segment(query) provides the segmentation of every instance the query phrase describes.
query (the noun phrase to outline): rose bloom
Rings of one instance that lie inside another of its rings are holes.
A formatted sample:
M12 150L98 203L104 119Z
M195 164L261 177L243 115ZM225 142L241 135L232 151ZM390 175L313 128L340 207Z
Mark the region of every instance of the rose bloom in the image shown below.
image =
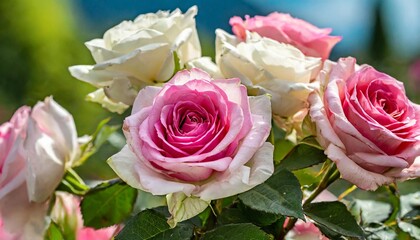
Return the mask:
M307 57L298 49L290 45L278 42L268 38L262 37L255 33L248 32L245 41L241 41L236 37L218 29L216 32L216 61L221 73L225 77L236 77L240 78L243 84L259 91L259 94L271 94L272 108L273 113L282 117L288 117L292 116L297 112L308 106L307 101L308 96L318 85L311 82L319 71L321 60L318 58Z
M182 68L187 61L201 56L201 50L194 18L197 13L197 9L194 5L184 14L178 9L172 12L164 11L139 15L134 21L124 21L104 33L103 39L94 39L86 43L96 63L95 65L83 65L73 66L69 68L72 75L78 79L92 84L100 89L92 94L99 95L105 93L106 97L90 96L93 101L98 101L106 107L110 106L109 100L115 103L109 109L119 112L118 108L124 108L116 105L123 103L131 106L140 89L144 86L166 81L172 76L178 63Z
M379 186L393 182L398 179L403 180L420 176L419 166L420 157L415 160L420 154L420 106L408 100L402 83L368 65L357 66L354 58L341 58L337 63L328 62L320 74L321 88L319 92L312 93L309 99L311 105L310 114L317 127L319 141L329 158L335 162L343 178L366 190L374 190Z
M53 208L51 214L51 219L60 226L65 238L67 239L84 240L110 240L117 234L118 228L117 226L113 226L105 228L100 229L96 229L88 227L83 227L83 220L82 215L80 209L80 201L79 197L63 192L56 192L56 200Z
M158 195L162 195L180 192L188 196L195 196L207 201L227 197L246 191L263 182L273 173L273 145L265 141L271 129L271 119L270 102L267 96L248 97L245 86L241 85L239 79L211 79L207 73L197 69L179 71L164 87L147 87L140 91L133 106L132 115L125 119L123 129L128 144L118 153L110 158L108 162L117 174L131 186Z
M48 206L46 202L63 177L66 167L76 156L78 148L76 131L72 116L51 98L46 98L44 102L38 102L32 110L25 106L17 110L9 122L4 123L0 127L0 213L5 229L12 233L21 233L23 239L43 239L42 235L46 224L44 219Z
M319 57L324 60L328 58L332 49L342 38L338 36L330 36L331 28L321 29L303 20L291 17L289 14L284 14L275 12L265 16L256 16L252 18L245 16L245 20L236 16L231 18L229 22L235 35L244 41L246 38L246 31L255 32L262 36L270 38L283 43L291 44L308 56Z

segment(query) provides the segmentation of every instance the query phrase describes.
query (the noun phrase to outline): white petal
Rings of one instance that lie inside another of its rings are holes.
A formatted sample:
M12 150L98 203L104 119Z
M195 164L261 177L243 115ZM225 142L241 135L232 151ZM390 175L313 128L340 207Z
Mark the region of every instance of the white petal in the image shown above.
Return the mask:
M110 71L126 76L131 76L145 83L151 84L155 81L165 81L169 79L173 73L174 69L174 63L172 53L168 44L164 43L156 43L143 46L123 56L109 60L94 66L93 70L98 71Z
M197 68L201 69L210 74L211 77L216 79L217 78L223 78L223 76L218 67L211 59L210 57L200 57L187 62L185 66L189 69L193 68Z
M115 112L119 114L122 114L129 106L123 103L119 102L117 103L109 99L105 94L103 88L101 88L89 94L86 96L86 100L89 101L101 104L102 107L112 112Z
M31 203L28 198L26 185L23 184L0 201L0 214L2 218L5 229L12 233L17 233L22 236L22 239L29 239L40 240L44 239L43 236L47 224L46 215L48 207L48 203Z
M32 201L42 202L47 199L58 185L62 178L66 167L70 167L78 153L78 145L77 134L72 116L63 108L59 105L49 96L44 102L37 103L33 109L28 125L27 138L25 142L25 146L28 155L27 162L28 166L27 179L29 198Z
M75 65L77 66L73 66L69 67L70 74L74 77L82 81L88 82L94 86L98 87L102 87L110 85L112 82L114 77L125 76L124 74L120 73L115 73L110 71L100 70L102 71L97 71L93 70L94 66L84 65Z
M279 79L271 79L271 80L260 82L258 85L262 87L267 94L268 92L271 96L272 108L274 114L285 117L289 117L293 115L297 112L301 110L309 105L307 101L309 94L317 88L317 84L307 83L296 83L296 82Z
M65 172L65 160L60 153L56 151L56 145L53 139L46 135L38 128L33 120L30 120L28 126L28 136L25 144L28 153L27 162L27 174L26 181L28 188L29 200L37 202L43 202L51 195L60 182Z
M105 43L103 39L93 39L93 40L86 42L85 43L86 47L90 50L93 57L96 63L98 63L114 58L121 56L123 54L108 49L106 48Z
M154 195L164 195L176 192L182 192L189 196L195 188L195 185L175 181L151 169L147 166L133 154L127 145L119 152L106 161L120 178L132 187L151 193Z
M141 83L136 86L132 86L135 81L136 80L131 81L131 79L126 77L123 77L119 78L114 78L114 81L110 85L103 88L104 90L105 95L110 99L111 99L115 102L120 102L126 105L132 105L138 93L138 92L137 88L141 88L145 86L141 84Z

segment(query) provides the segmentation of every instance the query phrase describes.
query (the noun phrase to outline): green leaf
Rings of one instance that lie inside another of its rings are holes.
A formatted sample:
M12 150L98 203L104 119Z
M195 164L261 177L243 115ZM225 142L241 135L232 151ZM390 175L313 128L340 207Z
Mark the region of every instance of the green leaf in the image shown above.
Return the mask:
M94 145L96 149L99 149L100 146L107 141L108 138L116 131L122 127L119 125L103 125L94 137Z
M324 153L323 150L313 146L305 143L301 143L294 147L280 163L278 167L292 171L309 167L326 161L327 157Z
M74 163L72 167L76 167L81 165L92 155L97 151L100 147L116 130L120 129L120 125L115 125L111 126L106 124L110 121L110 117L106 119L102 120L98 125L95 131L92 135L89 140L80 146L81 153L79 159Z
M246 223L250 222L250 221L247 215L241 209L235 208L227 208L229 209L225 209L218 215L217 219L217 223L221 225L232 224L242 223Z
M350 211L353 215L357 216L357 220L358 220L365 225L369 225L369 223L379 223L387 219L392 212L392 208L390 204L382 202L370 200L363 200L355 199L350 206Z
M322 174L319 174L319 170L318 169L306 168L305 169L301 169L299 170L293 171L293 173L297 178L299 181L301 186L307 187L311 186L315 187L320 181L322 177Z
M344 239L342 235L336 232L332 231L326 227L323 226L315 223L315 225L322 233L324 235L330 239L335 240L342 240Z
M334 202L323 202L311 203L307 205L304 209L306 215L312 219L319 225L328 229L329 230L345 236L353 237L357 237L364 238L364 233L354 218L343 203L336 201Z
M57 189L58 190L64 191L80 196L84 195L89 189L89 186L86 185L83 180L72 168L68 169L60 184Z
M267 181L248 191L238 196L242 203L252 209L269 213L290 216L302 219L304 218L301 202L303 197L299 182L293 174L286 170L282 169L275 172Z
M63 233L61 231L59 227L55 222L51 221L51 222L48 228L45 233L44 240L53 240L64 239Z
M274 158L275 164L276 164L280 163L284 158L295 146L295 144L291 141L287 139L276 140L274 147L275 145L273 160Z
M300 144L304 144L317 148L321 150L323 150L323 147L321 147L317 140L315 136L310 136L305 138L300 141Z
M119 181L109 182L101 184L90 191L86 194L81 203L81 209L84 221L84 225L98 229L120 223L130 216L137 194L137 190Z
M137 213L146 209L151 209L163 206L167 207L166 201L166 197L163 195L154 195L148 192L142 191L143 190L138 190L136 201L134 207L133 212L137 214Z
M407 220L419 218L420 214L420 209L414 209L405 214L402 218L405 219L409 219Z
M248 207L243 204L239 204L239 208L243 213L246 216L248 216L249 222L253 223L258 226L262 227L263 226L268 226L272 224L282 218L283 218L283 216L279 214L275 214L254 210Z
M133 217L127 222L125 227L121 231L115 238L117 240L144 240L151 239L156 240L160 239L165 240L169 239L174 240L189 240L193 234L193 225L181 223L176 227L171 229L167 223L167 219L161 214L153 210L145 210Z
M229 208L225 209L218 215L217 220L217 224L222 225L236 223L252 223L256 225L261 227L270 225L279 220L283 218L283 216L278 214L273 214L254 210L242 204L239 204L239 208Z
M248 223L243 223L239 224L232 224L224 225L207 232L203 235L202 240L232 240L236 239L247 240L269 240L273 239L273 236L266 233L256 226L252 224Z

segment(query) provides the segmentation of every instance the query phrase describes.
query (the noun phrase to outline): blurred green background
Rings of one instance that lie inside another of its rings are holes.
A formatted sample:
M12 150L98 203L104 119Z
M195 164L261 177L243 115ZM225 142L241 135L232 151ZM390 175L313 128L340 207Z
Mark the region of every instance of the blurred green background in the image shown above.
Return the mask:
M197 24L205 55L213 55L214 28L221 27L230 32L228 21L231 16L237 15L242 17L246 14L253 15L265 15L272 11L292 12L293 16L313 21L314 24L322 27L337 26L336 35L342 35L344 39L333 52L332 59L336 59L340 56L352 55L358 59L358 63L369 63L379 70L389 74L405 83L408 96L415 102L420 103L420 41L409 50L399 49L398 46L407 47L404 43L396 41L393 29L392 8L378 1L354 1L363 4L369 3L369 9L362 5L352 16L345 19L344 13L349 10L340 8L336 14L343 14L343 19L328 20L328 8L324 12L306 11L316 6L300 1L268 1L264 3L248 0L227 2L223 1L151 1L117 1L103 0L99 1L65 0L58 1L50 0L37 1L33 0L15 0L13 1L0 1L0 96L0 122L6 122L20 105L32 106L38 101L43 100L46 96L53 95L55 100L69 111L74 117L79 136L92 133L100 121L107 117L112 117L111 123L120 125L124 116L108 113L97 104L84 101L87 93L92 92L95 88L86 83L73 79L67 70L69 66L81 64L93 64L94 62L83 43L93 38L101 38L105 30L125 19L132 19L138 14L146 12L154 12L159 9L172 10L178 6L184 11L190 6L198 4L199 10ZM100 154L96 154L83 166L77 169L83 177L91 179L106 179L115 176L104 161L119 149L107 144L101 148ZM411 39L419 39L419 23L407 21L414 26L405 26ZM362 19L362 23L355 22L340 32L340 20L347 25L352 18L356 21ZM419 4L411 0L414 5L418 8ZM370 10L364 14L361 10ZM358 29L362 24L363 30ZM225 4L236 5L232 7ZM416 15L420 15L419 9Z

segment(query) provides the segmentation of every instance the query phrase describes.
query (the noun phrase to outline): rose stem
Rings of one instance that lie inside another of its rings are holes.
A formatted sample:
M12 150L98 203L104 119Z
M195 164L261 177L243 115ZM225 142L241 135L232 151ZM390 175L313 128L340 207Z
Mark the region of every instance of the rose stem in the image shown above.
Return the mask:
M351 193L358 188L357 187L356 185L352 185L351 187L347 189L342 193L338 196L338 200L340 201L341 200Z
M340 177L340 174L336 167L336 166L333 162L328 168L328 169L318 185L315 189L308 197L304 202L303 204L303 208L304 208L308 205L323 191L331 184ZM284 230L282 236L281 234L280 239L284 239L288 232L293 228L296 223L298 219L296 218L290 218L290 220L286 226Z

